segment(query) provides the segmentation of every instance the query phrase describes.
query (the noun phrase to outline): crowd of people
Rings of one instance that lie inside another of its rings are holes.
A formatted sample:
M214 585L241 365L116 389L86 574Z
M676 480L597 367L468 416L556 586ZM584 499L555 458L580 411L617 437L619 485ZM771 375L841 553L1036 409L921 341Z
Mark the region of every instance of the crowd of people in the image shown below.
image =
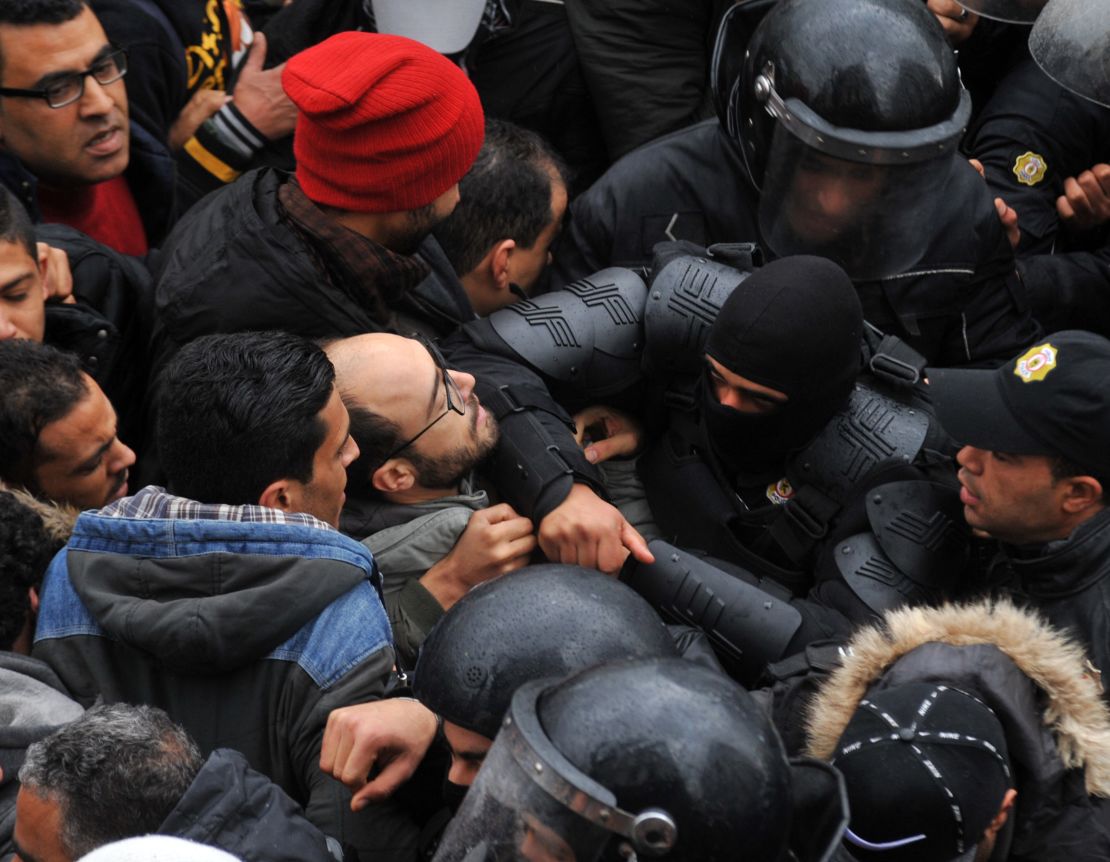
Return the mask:
M764 862L1106 862L1110 852L1110 528L1110 16L1101 0L282 0L0 0L0 858L26 862L546 860L756 860Z

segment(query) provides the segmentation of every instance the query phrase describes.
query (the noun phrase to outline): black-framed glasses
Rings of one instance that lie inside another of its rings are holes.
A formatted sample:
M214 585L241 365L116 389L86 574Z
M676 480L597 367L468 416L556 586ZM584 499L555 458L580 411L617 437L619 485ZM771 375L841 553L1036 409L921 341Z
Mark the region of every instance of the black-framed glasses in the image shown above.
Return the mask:
M466 404L460 389L451 376L444 358L436 346L424 336L418 334L413 337L421 343L431 356L442 377L445 391L446 410L426 425L421 431L393 450L381 460L383 464L410 446L451 412L465 416Z
M92 76L100 85L107 85L122 79L127 72L127 53L125 49L113 46L111 51L98 57L85 71L59 74L43 87L38 89L0 88L0 96L44 99L51 108L58 109L78 101L85 94L85 77Z

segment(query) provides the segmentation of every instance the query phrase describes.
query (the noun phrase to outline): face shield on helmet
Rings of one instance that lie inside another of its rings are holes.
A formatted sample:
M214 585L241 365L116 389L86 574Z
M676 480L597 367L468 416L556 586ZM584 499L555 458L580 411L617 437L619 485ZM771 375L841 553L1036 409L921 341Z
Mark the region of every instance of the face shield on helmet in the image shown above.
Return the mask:
M779 256L810 254L832 259L855 280L875 279L907 271L920 259L935 231L930 219L958 158L957 147L970 117L971 103L967 92L961 89L957 108L946 120L930 127L905 131L870 132L832 126L798 98L781 98L776 90L774 65L768 62L754 81L754 97L776 121L760 194L759 222L764 241Z
M1048 76L1065 88L1096 103L1110 107L1110 0L1050 0L1037 20L1030 34L1029 43L1030 52L1037 63Z
M960 6L968 10L984 17L1004 22L1020 24L1028 24L1033 22L1044 7L1047 0L957 0Z
M629 813L618 807L614 794L576 768L556 748L544 732L537 714L537 701L553 679L525 683L514 695L511 708L475 782L442 839L433 862L501 862L524 860L531 862L591 862L599 859L615 837L623 842L622 855L627 860L648 859L668 853L678 839L674 818L661 808Z

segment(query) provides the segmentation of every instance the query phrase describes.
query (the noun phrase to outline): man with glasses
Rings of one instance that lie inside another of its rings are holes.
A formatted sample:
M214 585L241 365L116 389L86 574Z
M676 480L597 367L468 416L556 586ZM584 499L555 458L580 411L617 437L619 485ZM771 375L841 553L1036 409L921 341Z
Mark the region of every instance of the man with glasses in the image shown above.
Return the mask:
M348 469L348 497L339 523L342 531L363 541L373 552L384 577L384 602L391 621L400 666L411 668L424 637L441 616L473 586L526 565L536 545L531 520L517 514L508 503L491 506L487 493L473 485L473 469L489 455L498 439L498 424L474 395L475 377L449 368L436 347L427 340L375 332L334 342L325 349L336 369L337 385L351 418L351 435L363 454Z
M0 181L19 197L35 220L69 224L112 248L131 255L144 255L168 230L173 212L173 161L161 143L137 125L129 123L127 95L122 78L128 71L126 51L110 43L93 11L81 0L29 0L0 4Z

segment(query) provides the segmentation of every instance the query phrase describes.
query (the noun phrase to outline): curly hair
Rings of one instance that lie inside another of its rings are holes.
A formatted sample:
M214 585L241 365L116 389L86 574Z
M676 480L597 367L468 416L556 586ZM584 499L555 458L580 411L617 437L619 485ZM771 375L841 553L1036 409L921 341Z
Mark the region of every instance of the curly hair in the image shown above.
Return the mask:
M28 591L31 587L38 588L41 584L47 565L63 543L49 537L39 514L24 505L11 493L0 492L0 649L10 650L22 630L30 610Z

